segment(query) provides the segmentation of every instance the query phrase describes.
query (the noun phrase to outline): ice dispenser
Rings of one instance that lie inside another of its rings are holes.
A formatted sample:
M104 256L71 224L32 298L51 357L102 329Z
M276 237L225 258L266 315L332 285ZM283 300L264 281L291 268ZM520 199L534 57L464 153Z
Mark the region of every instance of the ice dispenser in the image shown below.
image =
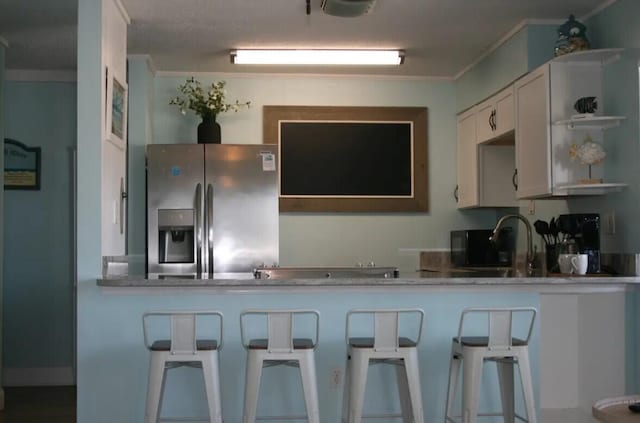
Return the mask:
M158 209L158 253L159 263L194 263L194 244L195 214L194 209Z

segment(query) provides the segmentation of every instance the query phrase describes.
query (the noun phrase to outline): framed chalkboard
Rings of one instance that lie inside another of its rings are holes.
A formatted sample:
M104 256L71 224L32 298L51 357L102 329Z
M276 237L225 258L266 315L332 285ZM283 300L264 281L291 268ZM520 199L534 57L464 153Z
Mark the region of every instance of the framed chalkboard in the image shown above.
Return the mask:
M264 106L264 143L278 143L280 160L279 171L280 209L284 212L298 211L379 212L428 212L427 171L427 108L383 107L325 107L303 106Z

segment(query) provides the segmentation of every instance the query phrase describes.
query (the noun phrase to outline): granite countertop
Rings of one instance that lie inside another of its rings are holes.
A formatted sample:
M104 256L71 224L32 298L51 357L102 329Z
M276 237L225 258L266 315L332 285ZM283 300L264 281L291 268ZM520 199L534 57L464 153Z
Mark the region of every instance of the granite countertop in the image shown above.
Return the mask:
M640 283L640 277L630 276L582 276L554 275L543 277L493 277L463 276L454 272L419 272L401 273L399 278L328 278L318 279L314 278L270 279L253 279L252 274L217 274L212 278L197 278L193 275L172 275L163 277L123 276L106 277L97 279L97 285L103 287L174 287L178 288L201 287L238 288L248 289L278 287L432 287L494 286L499 287L570 286L599 287L631 285Z

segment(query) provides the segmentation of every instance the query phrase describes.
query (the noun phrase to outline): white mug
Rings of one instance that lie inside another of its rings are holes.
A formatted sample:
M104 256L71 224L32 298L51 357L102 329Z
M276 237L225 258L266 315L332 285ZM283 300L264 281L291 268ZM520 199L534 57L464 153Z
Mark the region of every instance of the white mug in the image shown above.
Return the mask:
M572 272L576 274L582 275L586 274L588 265L588 254L576 254L570 259L571 263Z
M561 274L571 274L573 269L572 268L572 263L571 259L576 255L574 254L559 254L558 258L558 262Z

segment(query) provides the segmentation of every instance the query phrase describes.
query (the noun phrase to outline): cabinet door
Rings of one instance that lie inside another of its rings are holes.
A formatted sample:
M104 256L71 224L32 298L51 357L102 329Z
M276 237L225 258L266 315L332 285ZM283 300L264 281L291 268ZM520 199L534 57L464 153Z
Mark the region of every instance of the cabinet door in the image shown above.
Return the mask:
M502 91L495 96L495 127L494 136L497 137L514 130L515 126L514 115L515 110L513 90L515 89L511 86Z
M476 139L477 143L482 143L491 139L495 136L493 122L495 118L495 98L493 97L481 103L475 108L476 112Z
M515 83L516 119L515 135L516 145L516 161L518 186L517 193L517 198L533 198L551 194L550 139L549 72L549 65L545 65L532 72Z
M476 133L476 119L475 110L472 109L458 116L457 125L457 172L458 208L474 207L478 205L478 193L477 156Z

